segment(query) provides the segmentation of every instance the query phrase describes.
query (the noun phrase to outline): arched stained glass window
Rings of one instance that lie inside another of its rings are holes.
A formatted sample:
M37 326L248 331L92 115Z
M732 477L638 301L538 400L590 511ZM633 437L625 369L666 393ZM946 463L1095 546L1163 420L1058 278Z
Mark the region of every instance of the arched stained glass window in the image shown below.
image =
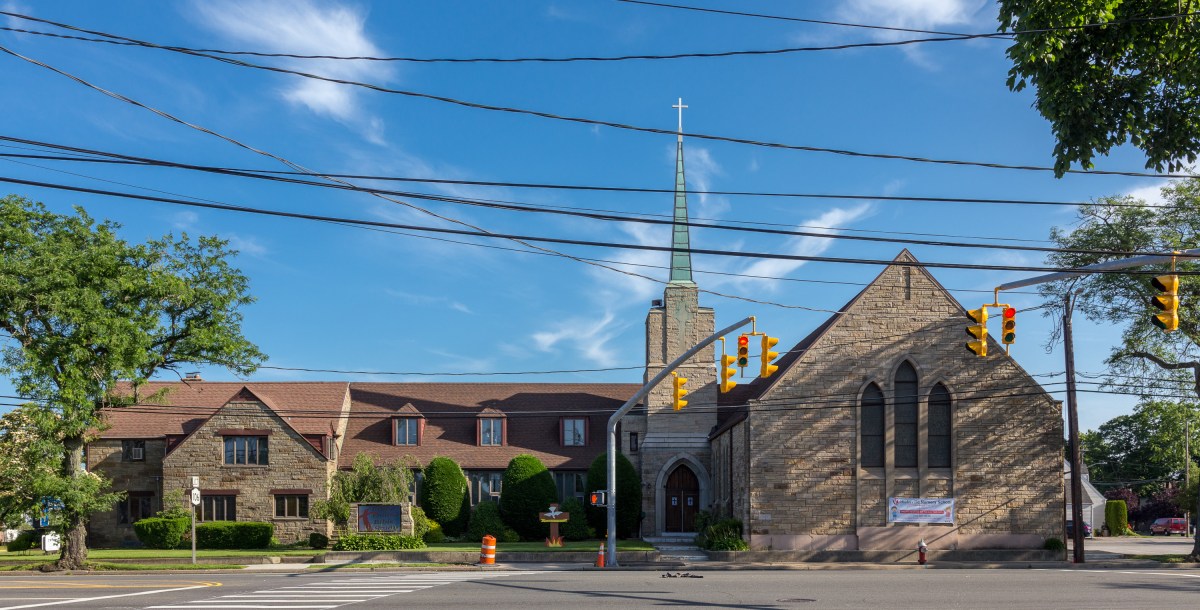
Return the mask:
M951 400L949 392L943 384L939 383L933 389L930 394L928 404L928 467L933 468L951 468L951 435L952 419Z
M867 387L862 396L861 403L861 450L860 463L862 467L884 467L884 459L885 419L884 410L885 400L882 392L876 384L872 383Z
M918 376L913 365L906 361L897 370L894 381L894 409L895 453L894 463L896 468L916 468L918 463Z

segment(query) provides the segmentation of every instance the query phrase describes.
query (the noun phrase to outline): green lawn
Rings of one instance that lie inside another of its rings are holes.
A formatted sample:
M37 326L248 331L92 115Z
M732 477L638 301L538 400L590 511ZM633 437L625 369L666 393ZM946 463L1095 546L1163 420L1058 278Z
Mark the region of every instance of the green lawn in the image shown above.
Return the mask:
M575 551L599 551L600 540L592 541L566 541L563 547L546 547L544 542L497 543L497 552L552 552ZM427 549L419 549L423 551L478 551L482 545L478 542L451 542L445 543L429 544ZM654 549L652 544L639 540L619 540L617 544L618 551L649 551Z
M137 548L122 549L89 549L88 556L89 560L126 559L191 558L191 549L176 549L168 550ZM325 552L319 550L288 548L286 549L224 550L197 550L197 557L250 557L273 556L311 556ZM44 557L56 557L58 553L44 554L38 550L34 551L16 553L0 552L0 562L35 561Z
M122 570L142 571L191 569L205 570L228 569L245 569L243 565L235 564L135 564L96 562L88 562L89 569L97 571ZM54 559L48 559L30 562L8 561L0 565L0 572L7 571L28 571L37 570L40 566L52 563Z
M1186 555L1182 554L1160 554L1158 555L1132 555L1129 557L1136 559L1151 560L1166 563L1184 563Z

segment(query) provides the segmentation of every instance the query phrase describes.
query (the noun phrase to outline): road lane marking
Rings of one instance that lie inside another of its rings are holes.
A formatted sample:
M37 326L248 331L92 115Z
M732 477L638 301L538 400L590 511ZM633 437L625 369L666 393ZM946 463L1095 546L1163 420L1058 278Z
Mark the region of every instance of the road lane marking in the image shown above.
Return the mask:
M209 584L201 584L192 586L134 592L135 593L119 594L86 598L61 599L51 602L0 607L0 610L15 610L19 609L49 606L63 604L71 604L126 597L138 596L187 590L205 588L213 585Z

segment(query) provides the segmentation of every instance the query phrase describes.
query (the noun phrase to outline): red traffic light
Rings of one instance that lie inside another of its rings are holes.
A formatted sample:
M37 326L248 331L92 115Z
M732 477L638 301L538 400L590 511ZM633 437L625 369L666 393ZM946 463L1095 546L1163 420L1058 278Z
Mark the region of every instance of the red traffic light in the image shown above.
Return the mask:
M1016 312L1015 308L1009 307L1004 309L1002 314L1004 319L1011 319L1015 317Z
M749 342L749 337L746 335L740 335L738 339L737 364L740 367L746 367L748 363L749 350L748 346Z

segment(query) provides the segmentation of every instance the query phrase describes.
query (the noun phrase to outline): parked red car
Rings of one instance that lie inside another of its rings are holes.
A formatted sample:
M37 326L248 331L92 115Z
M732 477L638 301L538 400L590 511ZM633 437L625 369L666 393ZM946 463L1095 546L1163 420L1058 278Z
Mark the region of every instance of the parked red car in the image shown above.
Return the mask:
M1184 536L1188 536L1188 528L1184 518L1159 518L1152 523L1150 530L1152 535L1157 535L1161 534L1165 535L1178 534Z

